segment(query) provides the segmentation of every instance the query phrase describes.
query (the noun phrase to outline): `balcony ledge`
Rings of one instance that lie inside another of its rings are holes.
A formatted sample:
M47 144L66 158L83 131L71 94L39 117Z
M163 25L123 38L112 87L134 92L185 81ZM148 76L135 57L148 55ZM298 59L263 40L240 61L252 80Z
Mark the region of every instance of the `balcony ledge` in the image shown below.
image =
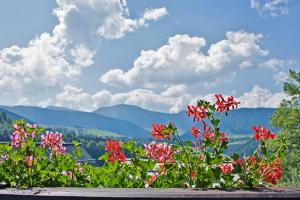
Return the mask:
M65 199L63 200L81 199L85 200L92 199L166 199L172 198L173 199L245 199L243 200L252 199L300 199L300 188L263 188L255 190L240 190L228 191L211 189L213 190L204 190L182 189L178 188L158 189L151 188L147 189L133 189L111 188L69 188L60 187L56 188L42 188L20 189L10 188L0 189L0 199L10 200L14 199L31 200L33 199L38 200L48 200L46 199L56 200Z

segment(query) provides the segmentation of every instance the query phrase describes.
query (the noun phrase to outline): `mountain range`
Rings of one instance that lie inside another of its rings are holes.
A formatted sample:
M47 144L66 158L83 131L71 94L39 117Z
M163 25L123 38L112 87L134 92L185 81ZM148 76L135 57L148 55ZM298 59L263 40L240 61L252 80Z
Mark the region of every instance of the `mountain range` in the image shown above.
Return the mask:
M185 111L173 114L167 113L155 112L135 106L122 104L117 106L103 107L98 109L93 112L83 112L60 107L53 107L53 106L45 108L30 106L0 106L0 112L4 112L9 117L13 119L24 118L30 121L47 126L52 126L98 129L115 133L132 138L149 138L150 136L149 131L153 123L162 123L164 124L170 121L174 122L180 133L182 135L186 138L190 137L189 131L191 127L194 124L192 119L188 118ZM223 115L221 122L221 130L231 134L238 134L245 135L252 134L252 125L261 125L273 129L269 124L269 120L275 110L271 108L239 108L228 113L228 116Z

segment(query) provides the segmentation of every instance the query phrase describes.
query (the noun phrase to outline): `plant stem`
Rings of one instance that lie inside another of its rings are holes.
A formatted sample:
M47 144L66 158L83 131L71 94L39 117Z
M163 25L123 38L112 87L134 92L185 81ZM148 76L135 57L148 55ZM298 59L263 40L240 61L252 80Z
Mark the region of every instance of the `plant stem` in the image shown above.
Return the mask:
M177 135L177 138L175 134L178 134L176 133L173 135L175 139L181 147L184 152L186 156L188 161L189 175L189 183L191 187L192 183L192 179L191 177L192 171L192 167L190 159L188 153L186 151L186 149L185 149L183 144L181 140L179 135Z

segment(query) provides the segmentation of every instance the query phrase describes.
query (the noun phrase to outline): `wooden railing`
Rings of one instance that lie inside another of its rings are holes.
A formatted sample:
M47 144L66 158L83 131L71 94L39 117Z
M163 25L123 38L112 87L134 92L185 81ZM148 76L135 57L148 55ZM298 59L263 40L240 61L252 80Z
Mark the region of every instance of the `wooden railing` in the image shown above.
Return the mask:
M228 199L241 199L245 200L249 199L253 199L257 200L262 199L300 199L300 188L262 188L254 190L236 190L232 191L224 190L204 190L182 189L173 188L167 189L126 189L116 188L112 189L98 188L42 188L20 189L7 188L5 189L0 189L0 199L7 200L17 199L22 200L51 200L67 200L80 199L84 200L93 199L165 199Z

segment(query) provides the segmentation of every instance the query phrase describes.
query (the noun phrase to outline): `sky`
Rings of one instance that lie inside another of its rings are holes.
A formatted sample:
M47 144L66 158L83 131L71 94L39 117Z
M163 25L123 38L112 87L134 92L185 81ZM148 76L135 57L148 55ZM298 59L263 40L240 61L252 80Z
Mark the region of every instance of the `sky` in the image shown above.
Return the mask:
M1 1L0 12L0 105L30 105L44 107L51 105L86 111L93 111L100 107L122 104L136 105L150 110L175 113L185 109L187 105L201 98L212 99L214 94L220 93L226 96L233 96L241 101L241 107L277 107L286 96L282 91L282 87L287 78L289 69L299 70L300 63L300 1L292 0L247 0L239 1L217 0L191 0L187 1L173 0L55 0L8 0Z

